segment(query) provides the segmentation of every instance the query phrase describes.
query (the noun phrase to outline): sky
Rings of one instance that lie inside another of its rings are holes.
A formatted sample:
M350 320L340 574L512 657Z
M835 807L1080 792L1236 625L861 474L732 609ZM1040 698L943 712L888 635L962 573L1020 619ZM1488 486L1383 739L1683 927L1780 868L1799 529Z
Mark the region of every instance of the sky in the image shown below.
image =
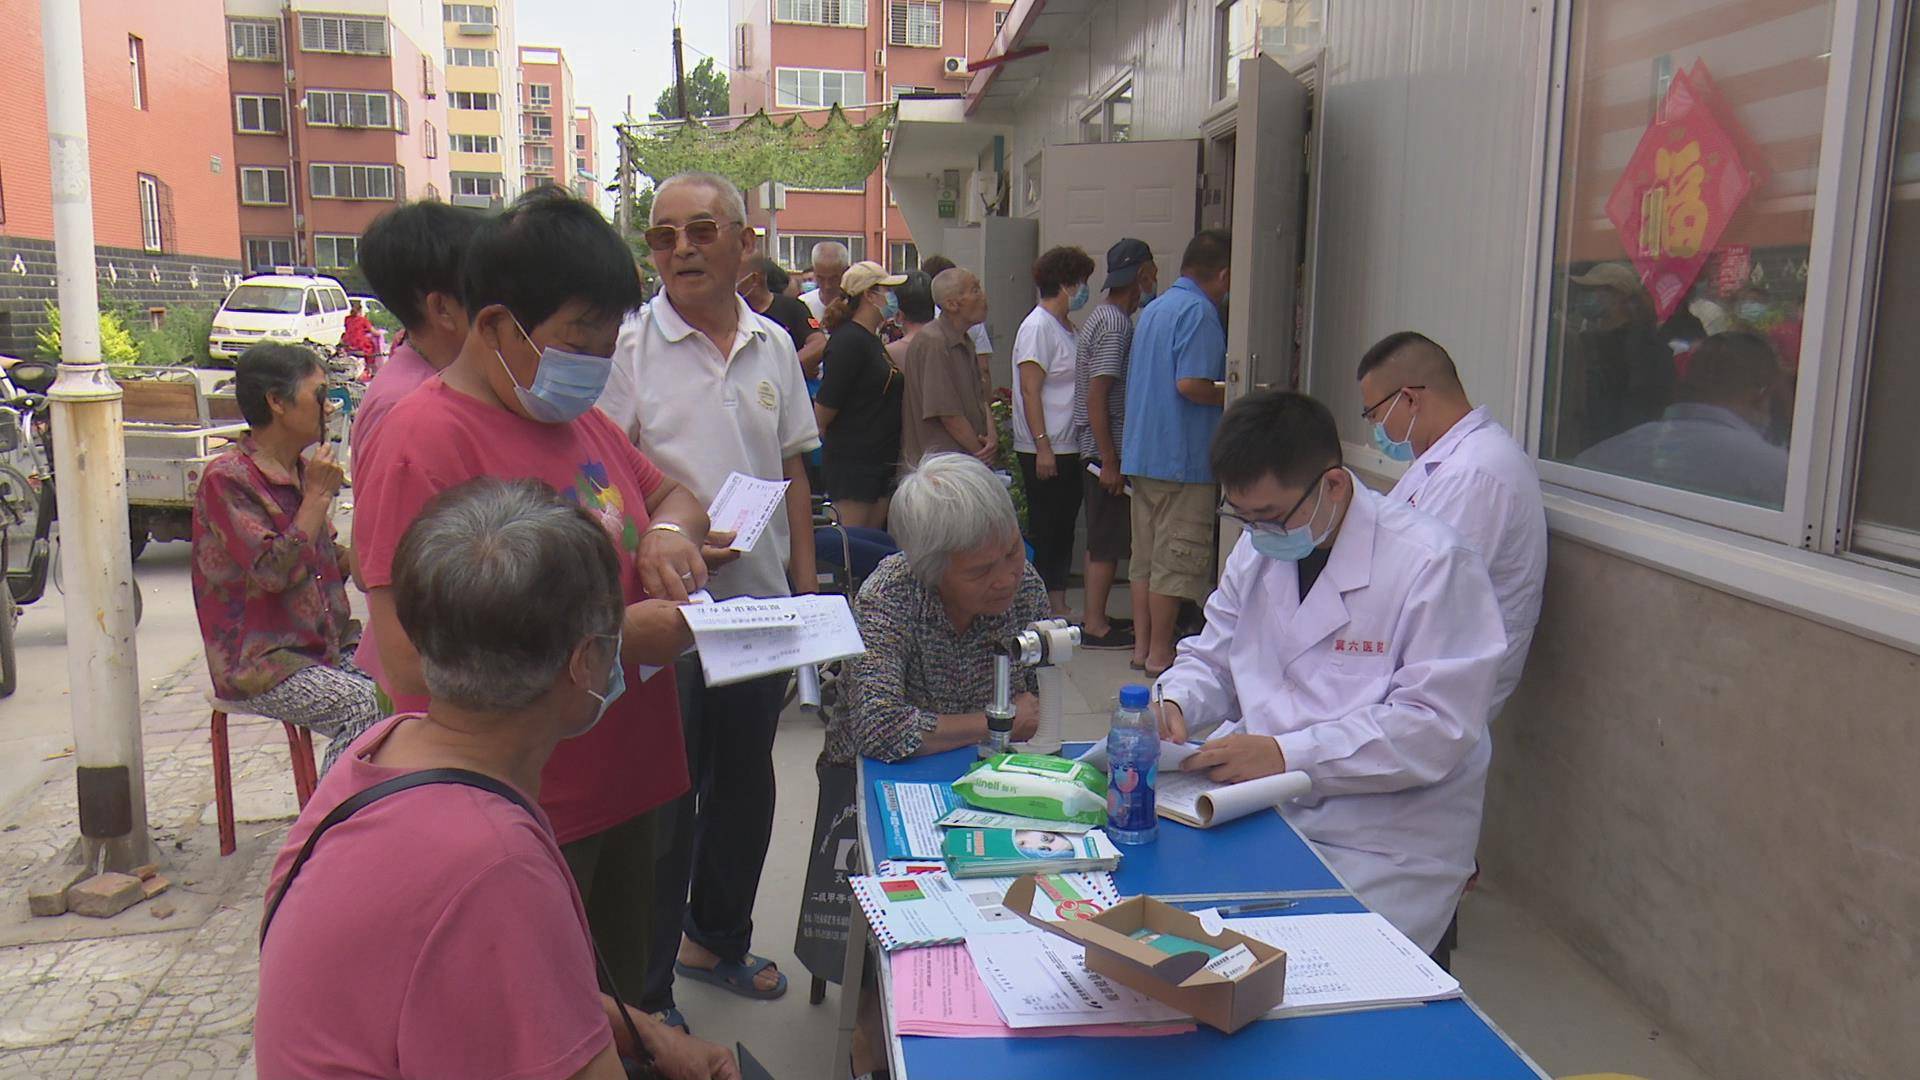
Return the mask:
M635 119L645 119L661 90L671 83L671 28L676 7L680 10L686 68L691 70L704 55L711 55L722 70L727 68L728 49L727 0L561 0L520 0L515 6L520 44L557 47L564 51L574 76L576 100L593 108L600 126L600 160L602 182L612 180L617 168L612 124L618 122L630 94Z

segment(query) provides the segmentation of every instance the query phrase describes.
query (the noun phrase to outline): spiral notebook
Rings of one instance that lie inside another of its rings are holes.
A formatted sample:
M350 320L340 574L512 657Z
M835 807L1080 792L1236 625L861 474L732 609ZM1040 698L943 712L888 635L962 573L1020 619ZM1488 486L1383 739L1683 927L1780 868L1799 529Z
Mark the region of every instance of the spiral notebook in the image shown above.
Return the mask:
M886 952L964 941L965 929L947 904L946 894L956 888L946 874L932 873L898 877L852 876L849 882L875 936Z

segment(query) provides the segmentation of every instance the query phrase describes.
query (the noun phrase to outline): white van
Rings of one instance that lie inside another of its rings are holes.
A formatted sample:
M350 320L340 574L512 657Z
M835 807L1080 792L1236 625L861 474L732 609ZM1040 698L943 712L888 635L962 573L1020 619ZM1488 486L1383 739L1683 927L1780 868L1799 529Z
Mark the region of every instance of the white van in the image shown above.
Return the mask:
M337 279L321 276L308 267L276 267L273 273L248 276L228 296L212 322L209 345L211 358L230 362L251 345L262 340L292 342L311 341L330 348L341 341L348 304L347 295Z

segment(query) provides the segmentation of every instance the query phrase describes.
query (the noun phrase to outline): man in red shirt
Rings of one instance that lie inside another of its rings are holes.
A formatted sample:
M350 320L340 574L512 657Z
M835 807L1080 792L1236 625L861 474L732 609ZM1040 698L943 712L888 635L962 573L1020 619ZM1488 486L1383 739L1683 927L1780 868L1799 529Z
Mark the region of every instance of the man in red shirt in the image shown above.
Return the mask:
M707 578L700 544L709 529L703 503L659 471L593 403L604 385L623 314L640 304L640 285L629 250L596 209L556 189L538 189L477 230L469 246L462 287L472 326L458 355L447 368L397 404L364 446L356 492L354 549L367 596L374 676L401 712L425 708L427 689L415 648L394 607L394 557L405 529L434 494L479 476L538 479L601 520L618 549L625 617L622 659L631 689L592 732L561 745L543 772L540 798L579 886L596 940L620 985L642 986L654 858L652 811L688 790L688 777L674 682L669 671L642 680L638 666L668 666L692 641L676 605Z
M277 856L267 897L254 1032L258 1073L277 1078L359 1076L617 1080L624 1075L619 1058L647 1058L671 1080L738 1080L736 1065L722 1048L682 1034L600 992L586 913L548 819L527 797L541 797L550 754L604 727L623 696L623 564L600 519L538 482L479 479L436 497L408 530L393 561L395 604L434 700L426 713L395 716L372 729L321 783ZM368 788L427 770L461 770L496 790L440 782L391 791L314 836L324 818Z

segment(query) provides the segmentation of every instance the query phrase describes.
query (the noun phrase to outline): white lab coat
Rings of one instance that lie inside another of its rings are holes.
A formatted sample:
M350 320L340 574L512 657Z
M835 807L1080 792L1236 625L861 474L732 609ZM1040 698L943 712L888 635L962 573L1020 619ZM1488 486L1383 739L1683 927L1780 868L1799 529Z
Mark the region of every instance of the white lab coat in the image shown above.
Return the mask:
M1220 734L1249 733L1275 736L1289 769L1303 771L1313 780L1312 794L1282 806L1282 812L1318 849L1359 897L1427 951L1437 947L1474 865L1489 753L1488 704L1506 643L1493 590L1479 556L1442 522L1368 490L1355 480L1356 495L1320 578L1301 602L1296 564L1260 556L1243 535L1206 607L1206 629L1181 643L1175 664L1159 680L1165 697L1180 706L1190 727L1224 719Z
M1532 459L1483 406L1473 409L1412 463L1389 494L1390 498L1418 508L1452 527L1483 558L1500 610L1507 641L1489 712L1489 721L1497 717L1520 680L1539 617L1548 555L1548 534L1538 474Z

